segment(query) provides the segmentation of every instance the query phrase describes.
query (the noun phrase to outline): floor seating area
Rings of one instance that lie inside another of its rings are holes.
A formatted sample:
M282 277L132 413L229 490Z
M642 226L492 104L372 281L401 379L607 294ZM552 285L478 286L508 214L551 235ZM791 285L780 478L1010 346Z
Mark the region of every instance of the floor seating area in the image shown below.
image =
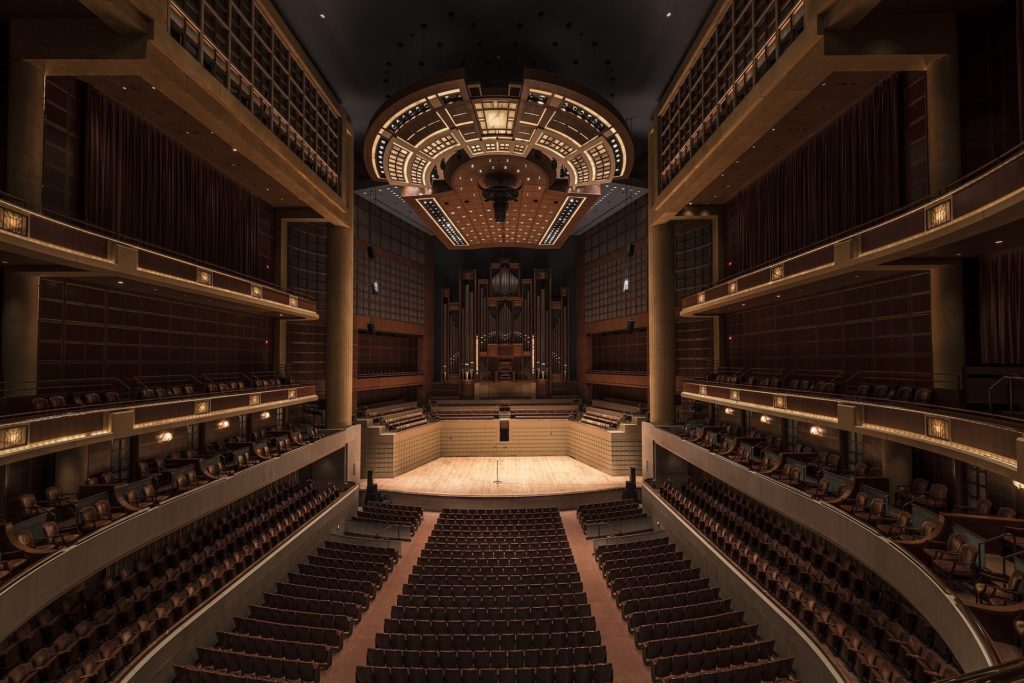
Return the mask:
M645 517L643 509L638 501L629 499L600 503L581 505L577 508L577 517L585 533L594 525L603 524L609 524L614 530L614 522Z
M223 680L276 681L320 681L320 672L328 668L355 624L359 621L397 561L398 555L394 549L327 540L302 564L277 583L275 592L264 594L262 604L250 606L248 616L235 618L232 631L218 631L215 646L197 648L197 661L191 665L175 666L177 683L218 683Z
M6 523L0 539L0 584L33 563L66 547L126 516L162 503L178 495L288 452L319 439L319 433L306 423L299 423L282 430L259 430L248 435L206 445L202 452L190 449L169 455L140 460L137 464L138 476L128 481L119 481L112 472L99 473L87 479L77 492L65 492L55 484L46 488L41 498L32 493L21 493L8 503L8 519L17 520Z
M595 556L633 637L651 671L652 680L658 682L678 681L713 682L791 679L792 659L775 656L773 642L759 639L756 625L745 624L743 612L733 609L730 600L722 598L718 591L665 536L655 539L609 544L597 547Z
M960 673L947 646L914 608L898 592L865 567L821 537L711 477L701 476L678 486L666 481L659 494L801 622L855 674L863 680L893 682L911 681L920 682L933 681Z
M357 668L356 683L421 682L523 683L565 681L572 683L602 683L612 681L612 673L557 508L514 510L443 510L392 612L367 655L366 665Z
M0 647L0 666L8 682L39 683L46 681L101 683L113 679L150 645L200 605L337 498L340 492L333 484L319 490L312 482L300 483L292 476L265 488L115 564L93 580L54 602L18 629Z
M579 406L576 402L560 401L553 403L538 402L518 403L509 403L510 417L514 419L569 419L578 412Z
M403 506L374 501L366 501L352 519L363 521L376 522L391 525L409 526L414 533L424 518L422 508L413 506Z

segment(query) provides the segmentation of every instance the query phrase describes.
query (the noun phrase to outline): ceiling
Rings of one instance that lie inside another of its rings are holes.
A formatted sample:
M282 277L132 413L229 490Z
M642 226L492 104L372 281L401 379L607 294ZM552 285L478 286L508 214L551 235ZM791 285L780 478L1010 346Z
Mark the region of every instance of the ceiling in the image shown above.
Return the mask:
M632 175L641 178L645 173L646 132L658 100L711 8L714 0L646 0L627 4L617 0L594 0L588 3L555 3L532 0L504 3L458 0L422 1L395 0L384 5L373 2L339 2L335 0L274 0L277 7L342 102L352 121L359 150L371 118L382 104L403 89L448 69L466 68L468 78L487 86L519 81L524 68L536 68L556 74L596 93L616 108L630 128L639 156Z

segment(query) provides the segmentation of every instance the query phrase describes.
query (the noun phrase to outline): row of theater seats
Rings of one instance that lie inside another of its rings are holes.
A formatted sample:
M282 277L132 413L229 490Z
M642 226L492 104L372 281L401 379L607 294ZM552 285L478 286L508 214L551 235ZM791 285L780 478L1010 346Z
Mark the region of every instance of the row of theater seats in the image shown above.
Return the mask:
M221 681L319 681L321 672L329 667L334 656L342 649L343 643L391 572L398 559L397 550L327 539L315 552L277 583L275 593L264 593L262 603L250 605L247 617L236 617L233 631L218 631L216 646L197 648L197 661L192 665L175 666L177 683L217 683Z
M280 456L292 449L310 443L318 438L310 425L296 425L290 429L271 434L263 430L253 433L251 441L243 442L237 440L207 445L207 452L201 455L191 449L167 458L161 456L138 462L139 479L117 486L111 473L88 480L78 495L65 493L59 486L46 487L44 503L31 493L20 494L16 499L21 522L6 522L0 542L0 582L10 578L30 564L77 542L86 536L128 515L160 504L177 495L233 474L265 460Z
M595 549L595 556L615 599L655 681L695 681L701 683L788 679L792 671L792 659L777 657L774 652L774 642L757 639L757 626L744 624L742 612L732 609L730 601L721 597L718 592L666 537L602 545Z
M613 678L557 509L528 510L443 510L392 612L367 655L366 665L357 668L356 683L532 683L536 682L603 683Z
M270 388L289 385L289 379L278 377L247 377L224 381L184 381L164 386L150 386L139 384L129 392L125 386L124 391L110 390L109 385L90 390L31 397L26 405L11 401L7 412L16 411L20 407L38 411L63 410L92 407L125 402L130 400L141 401L182 398L201 393L210 394Z
M691 479L680 488L666 481L659 494L683 515L824 643L860 679L889 683L912 680L923 683L959 674L948 647L914 607L908 604L897 591L851 557L816 534L712 478Z
M615 412L590 405L584 407L582 411L579 415L579 421L585 424L588 424L606 429L617 429L622 422L629 419L627 415L621 412Z
M765 377L750 375L745 377L741 374L720 374L716 373L708 376L708 380L721 383L743 385L752 387L773 388L831 394L843 394L860 398L922 403L932 403L934 390L929 387L913 387L905 385L899 385L859 383L847 386L847 391L838 390L837 382L806 379L793 379L785 380L777 376Z
M280 543L339 496L339 491L333 484L320 491L311 481L301 485L291 477L269 486L137 554L134 560L111 565L103 574L45 608L0 645L0 660L8 683L80 682L100 683L114 679L148 647L240 573Z
M388 432L397 432L412 428L430 422L430 417L422 407L416 406L416 407L382 416L380 421Z
M511 418L516 419L569 419L577 413L579 407L577 403L568 401L563 403L527 403L523 404L515 403L509 404Z
M630 499L601 503L581 505L577 509L576 515L585 533L590 526L598 524L614 524L614 522L644 517L645 513L638 501Z
M390 525L409 526L414 533L421 523L423 518L422 508L414 506L403 506L387 503L367 500L352 518L359 521L373 522Z
M438 402L431 406L431 414L436 419L495 419L499 417L501 407L497 404L479 403L467 404Z

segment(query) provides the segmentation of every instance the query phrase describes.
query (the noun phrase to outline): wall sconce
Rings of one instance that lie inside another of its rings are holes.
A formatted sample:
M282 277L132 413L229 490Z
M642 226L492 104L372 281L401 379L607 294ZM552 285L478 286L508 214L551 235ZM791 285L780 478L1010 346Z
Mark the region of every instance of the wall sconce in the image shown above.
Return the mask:
M201 284L207 285L211 284L212 277L210 271L201 270L197 270L197 282Z
M951 200L948 199L929 208L926 213L926 229L932 229L948 223L952 220L952 207Z
M699 389L699 395L703 396L707 396L708 390L706 386L700 386Z
M209 405L208 401L198 401L195 403L194 410L195 414L204 414L209 412Z
M288 298L288 303L290 307L298 307L298 297L291 294Z
M824 430L820 427L816 425L812 425L809 430L811 435L820 437L824 435Z
M623 285L622 290L624 293L629 291L630 287L630 281L628 277L626 277L623 281Z
M950 425L948 419L933 417L927 418L927 435L935 439L946 440L950 440Z
M734 401L739 401L740 399L740 392L737 390L730 390L730 399Z
M733 415L736 411L732 408L727 407L724 412L728 415Z
M297 390L295 389L289 389L288 392L288 399L293 399L297 398Z
M372 284L372 294L375 295L379 295L380 293L380 286L379 281L374 280Z
M770 277L772 281L781 280L785 275L785 268L783 264L780 264L773 267L770 272Z
M268 411L262 411L259 416L260 418L265 420L270 418L270 412Z
M1016 480L1012 480L1013 485L1016 489L1020 490L1024 489L1024 482L1021 482Z
M257 285L251 285L251 296L258 298L262 297L262 288Z
M700 292L697 296L697 300L698 304L702 304L705 303L706 298L706 294L704 292Z
M2 446L4 450L14 448L26 445L28 430L27 426L14 426L3 429L2 434Z
M225 429L229 427L230 425L229 421L226 419L222 419L216 423L217 428L220 429Z
M728 283L728 294L735 294L738 290L738 284L735 280Z
M168 431L164 431L157 434L156 441L159 443L167 443L173 440L173 436L172 432Z
M249 405L252 406L259 405L261 401L261 394L251 394L249 397Z
M786 409L787 405L787 400L785 396L773 396L773 404L775 408L780 409Z
M771 416L766 415L762 415L760 418L760 422L764 424L771 424L772 420Z
M18 212L8 209L0 209L0 226L4 231L25 236L27 234L28 220L27 216Z

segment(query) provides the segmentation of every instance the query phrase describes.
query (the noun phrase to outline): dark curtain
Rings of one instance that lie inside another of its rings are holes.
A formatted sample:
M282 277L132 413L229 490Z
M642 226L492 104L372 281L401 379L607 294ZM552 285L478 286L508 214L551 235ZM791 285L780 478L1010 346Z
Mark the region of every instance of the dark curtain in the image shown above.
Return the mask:
M727 207L726 258L733 263L728 271L735 273L769 262L895 210L900 206L901 167L900 104L898 75L887 79L797 150L757 180L740 191Z
M274 270L263 262L272 251L266 248L267 230L259 228L273 215L271 208L211 165L93 88L89 88L86 98L86 128L83 154L84 196L84 220L110 230L116 234L247 276L271 279Z
M1024 273L1024 249L1015 249L979 258L980 328L981 361L986 364L1009 365L1024 365Z

